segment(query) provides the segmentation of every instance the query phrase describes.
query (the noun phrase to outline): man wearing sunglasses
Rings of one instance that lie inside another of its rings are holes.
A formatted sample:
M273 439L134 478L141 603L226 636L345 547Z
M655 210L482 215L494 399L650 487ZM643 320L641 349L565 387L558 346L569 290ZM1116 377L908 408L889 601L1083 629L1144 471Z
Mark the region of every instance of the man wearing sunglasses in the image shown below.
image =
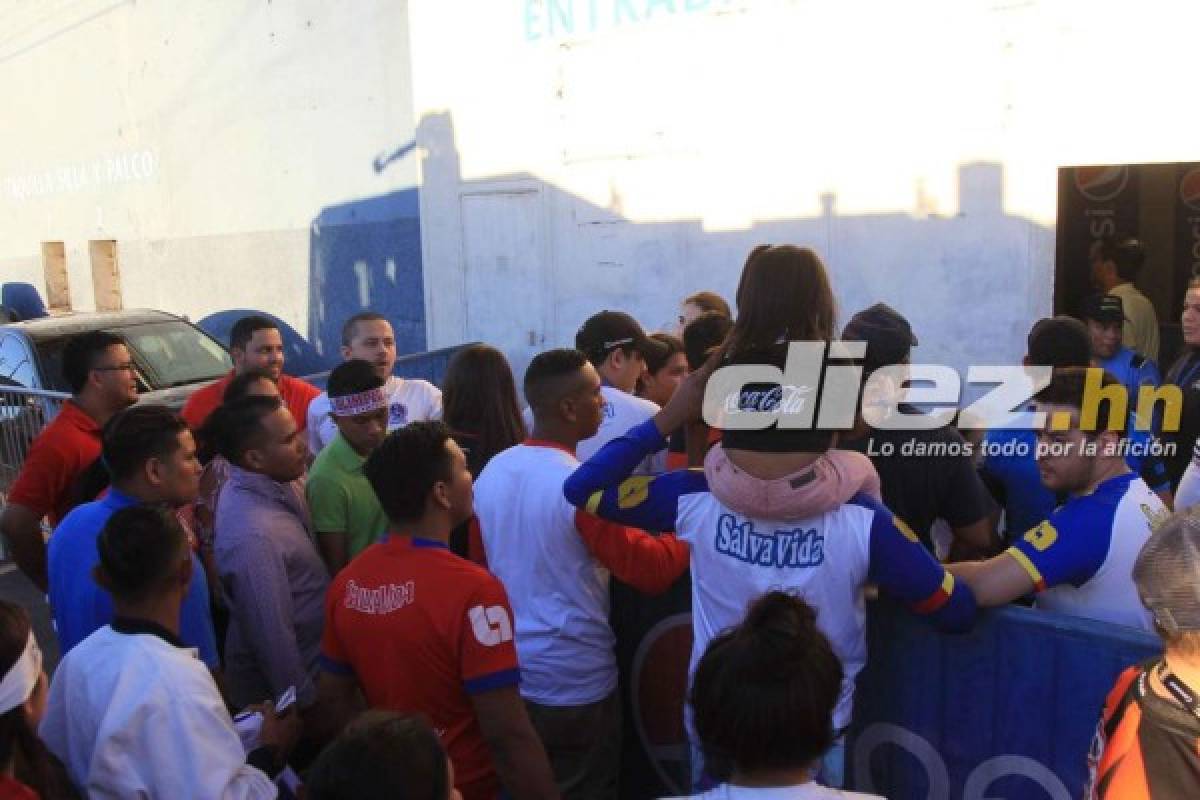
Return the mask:
M129 352L121 337L102 331L94 331L72 337L63 348L62 373L72 392L72 397L64 403L59 413L34 440L23 463L21 471L11 489L0 522L0 533L6 538L18 567L43 591L47 589L46 552L40 524L44 516L54 527L72 507L94 498L78 496L77 481L100 456L102 427L118 412L136 403L138 396L135 369Z

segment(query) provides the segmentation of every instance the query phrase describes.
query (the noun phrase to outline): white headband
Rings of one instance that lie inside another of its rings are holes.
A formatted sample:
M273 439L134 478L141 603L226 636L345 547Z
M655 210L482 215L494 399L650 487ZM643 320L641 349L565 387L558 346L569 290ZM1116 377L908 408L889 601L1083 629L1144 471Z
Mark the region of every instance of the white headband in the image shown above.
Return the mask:
M0 714L6 713L27 701L37 684L42 670L42 654L31 631L24 651L0 682Z
M331 411L334 416L343 417L353 416L386 408L387 400L383 388L377 388L349 395L337 397L331 397Z

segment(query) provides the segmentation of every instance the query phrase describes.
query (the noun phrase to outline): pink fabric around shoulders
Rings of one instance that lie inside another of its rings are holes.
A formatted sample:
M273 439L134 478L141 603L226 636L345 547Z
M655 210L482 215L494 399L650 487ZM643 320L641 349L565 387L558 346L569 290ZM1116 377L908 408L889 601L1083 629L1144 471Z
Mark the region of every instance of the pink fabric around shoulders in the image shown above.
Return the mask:
M838 508L860 492L881 501L879 477L868 457L858 452L833 449L820 456L814 463L791 475L772 480L763 480L750 475L733 464L721 445L717 444L710 449L705 459L704 468L709 488L721 503L736 513L763 519L797 519L827 512Z

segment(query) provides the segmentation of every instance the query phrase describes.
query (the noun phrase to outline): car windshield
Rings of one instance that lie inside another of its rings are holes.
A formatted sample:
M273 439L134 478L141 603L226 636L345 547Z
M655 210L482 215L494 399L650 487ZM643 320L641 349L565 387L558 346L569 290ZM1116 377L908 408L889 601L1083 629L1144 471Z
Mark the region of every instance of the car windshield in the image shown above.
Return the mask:
M165 321L105 328L110 332L120 336L127 344L137 367L142 390L161 390L219 378L232 368L232 362L226 351L214 340L198 329L182 320ZM69 336L36 341L36 345L47 379L54 389L69 391L61 371L61 351Z

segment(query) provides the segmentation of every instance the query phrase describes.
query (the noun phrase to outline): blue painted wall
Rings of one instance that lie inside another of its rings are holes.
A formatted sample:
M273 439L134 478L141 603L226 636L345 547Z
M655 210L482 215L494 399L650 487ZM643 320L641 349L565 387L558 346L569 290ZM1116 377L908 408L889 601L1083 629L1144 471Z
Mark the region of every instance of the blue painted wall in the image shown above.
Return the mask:
M326 208L313 221L310 236L309 332L311 341L328 369L340 361L339 347L342 322L354 314L367 309L382 313L393 323L399 354L423 351L426 347L424 290L417 189L413 188Z

